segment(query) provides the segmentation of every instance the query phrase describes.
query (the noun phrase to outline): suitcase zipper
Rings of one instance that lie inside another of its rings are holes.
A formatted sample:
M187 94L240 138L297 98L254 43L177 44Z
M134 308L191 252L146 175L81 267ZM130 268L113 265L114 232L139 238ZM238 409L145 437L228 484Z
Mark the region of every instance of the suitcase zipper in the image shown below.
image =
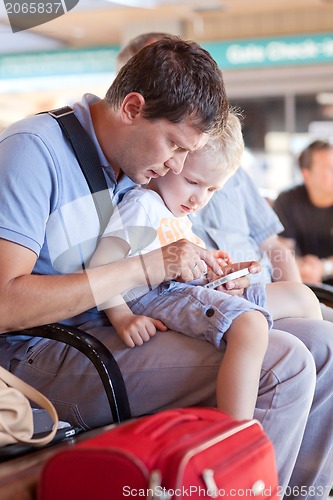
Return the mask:
M217 498L219 496L218 494L219 488L215 480L215 475L218 471L218 469L204 469L202 473L202 478L206 486L207 490L207 495L213 498ZM252 484L251 489L251 495L256 496L261 495L266 486L263 480L259 479ZM266 442L265 438L260 439L262 440L256 442L252 447L246 450L243 450L243 453L237 456L239 460L242 456L246 456L253 448L256 449L262 444ZM234 456L233 459L229 460L227 464L223 464L229 466L236 461ZM196 454L194 453L188 457L188 461Z
M178 473L176 481L176 489L181 483L181 479L183 476L185 468L187 464L192 457L205 450L248 428L254 425L258 425L262 428L261 424L255 420L251 420L229 430L225 432L221 435L214 438L196 447L191 449L183 456L178 469ZM207 490L207 495L217 499L218 488L214 478L214 471L210 469L206 469L206 475L202 474L202 478L205 483ZM207 482L205 481L205 477L209 481Z
M179 465L175 489L180 488L181 486L181 481L186 465L191 458L195 455L239 432L253 425L258 425L261 429L262 427L261 423L257 420L253 419L230 429L217 436L216 436L211 439L208 438L205 442L192 448L185 453ZM166 493L161 496L161 490L166 491L162 486L162 476L159 469L154 469L150 476L149 489L149 493L152 492L151 496L147 496L147 499L152 500L160 499L161 500L168 500L172 497ZM214 477L214 471L206 468L206 474L203 473L203 479L207 488L207 492L209 492L211 497L216 498L213 493L219 490L218 489ZM178 444L175 448L180 448Z

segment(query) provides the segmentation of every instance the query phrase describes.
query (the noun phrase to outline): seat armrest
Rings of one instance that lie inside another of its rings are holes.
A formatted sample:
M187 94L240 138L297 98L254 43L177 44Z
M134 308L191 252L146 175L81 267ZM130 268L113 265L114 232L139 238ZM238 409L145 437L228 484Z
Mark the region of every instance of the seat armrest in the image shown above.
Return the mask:
M109 402L111 413L113 418L113 422L120 422L131 418L131 413L125 384L121 372L117 363L112 354L102 342L90 334L78 328L58 323L54 323L19 331L2 334L7 337L12 337L18 335L23 335L46 338L62 342L75 348L88 357L95 367L101 379Z

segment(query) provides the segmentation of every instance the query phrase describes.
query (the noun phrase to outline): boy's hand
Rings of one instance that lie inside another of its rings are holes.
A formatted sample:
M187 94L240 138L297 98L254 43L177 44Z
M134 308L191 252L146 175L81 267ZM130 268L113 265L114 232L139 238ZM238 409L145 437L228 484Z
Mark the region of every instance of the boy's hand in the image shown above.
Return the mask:
M223 267L227 265L231 265L233 262L230 256L225 251L221 250L211 250L211 252L214 257L220 266L221 267Z
M124 320L121 325L117 324L117 333L127 346L133 348L133 347L142 345L145 342L149 341L151 337L155 335L156 331L166 331L168 328L159 320L154 319L146 316L139 316L133 314Z
M250 281L247 275L228 282L216 289L228 293L232 295L242 296L244 293L244 289L250 285ZM248 267L250 274L255 274L261 272L261 267L259 262L255 261L249 262L241 262L232 264L227 266L228 267L223 270L225 275L243 268Z

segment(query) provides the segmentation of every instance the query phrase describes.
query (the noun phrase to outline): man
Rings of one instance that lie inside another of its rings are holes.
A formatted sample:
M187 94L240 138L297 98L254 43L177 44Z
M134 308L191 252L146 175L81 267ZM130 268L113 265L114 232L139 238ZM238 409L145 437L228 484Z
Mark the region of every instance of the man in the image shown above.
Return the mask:
M55 321L64 321L67 318L106 343L118 361L126 383L133 415L177 406L214 405L216 376L223 354L208 343L168 331L156 335L146 345L126 350L102 315L91 309L95 302L85 273L47 275L53 266L39 257L37 274L33 274L38 246L28 233L24 241L17 242L19 230L34 234L38 225L39 240L51 242L58 248L70 233L64 234L61 240L52 237L54 227L61 224L69 211L75 211L71 196L58 215L58 198L69 184L74 188L80 184L76 197L89 195L71 153L59 136L51 117L39 117L15 126L2 136L0 160L2 212L1 214L1 331ZM111 87L114 104L109 107L105 101L94 100L90 106L76 106L76 112L98 147L111 187L118 196L127 185L119 174L120 168L136 182L164 173L165 169L181 169L187 150L193 150L205 143L184 120L190 108L194 112L204 109L208 100L213 105L209 109L215 116L224 114L215 107L225 102L219 72L207 55L191 44L180 54L175 47L184 47L181 41L175 42L171 55L166 41L157 42L141 51L125 65ZM269 348L263 364L255 416L263 422L265 429L274 442L279 470L280 491L290 497L326 498L332 481L332 391L333 390L333 370L328 366L332 362L331 324L325 322L305 320L295 325L295 336L280 330L271 330ZM7 345L7 341L1 341L0 362L41 389L55 402L61 417L85 427L102 424L107 404L92 369L72 350L42 339L34 345L28 339ZM185 282L202 273L198 256L209 262L208 254L181 240L176 247L164 247L163 256L167 271L163 273L156 262L160 256L145 255L145 263L152 282L180 276ZM136 261L117 262L88 272L99 304L107 300L111 282L115 295L130 287L144 283L144 274ZM171 124L164 107L169 107L169 95L152 121L145 114L151 111L155 91L161 100L165 93L184 98L185 102L173 101L179 117L174 116ZM78 239L79 228L87 237L94 232L86 230L93 205L82 214L82 203L74 221L70 218L72 239L75 243ZM146 96L143 81L147 78L154 83L152 93ZM48 167L53 166L46 180L41 176L43 169L36 167L36 157L48 172ZM52 134L46 148L39 135L43 132ZM129 75L135 74L138 87L128 86ZM229 286L242 287L241 279ZM23 140L24 148L18 147L16 140ZM56 212L52 218L44 210ZM189 80L196 79L197 90ZM58 174L66 175L66 184ZM188 56L192 64L185 65ZM202 89L203 95L194 95ZM176 63L181 61L182 71ZM186 144L178 140L187 138ZM120 87L124 94L115 91Z
M97 242L99 222L89 189L70 144L64 138L58 123L47 113L14 124L1 134L0 141L1 212L0 217L0 332L14 331L51 322L63 322L78 326L102 340L114 354L123 373L128 392L133 416L165 408L214 401L214 382L220 354L213 351L203 360L201 345L173 332L161 335L146 349L136 349L132 354L121 344L99 306L115 295L147 282L157 283L170 278L188 281L201 275L204 261L221 273L211 253L184 240L144 255L144 268L140 259L134 258L86 271ZM229 110L221 73L212 57L198 45L174 37L149 47L122 69L103 100L89 94L74 106L76 115L96 146L105 177L115 202L135 183L145 183L169 170L180 172L188 152L204 146L210 134L220 130ZM94 368L74 350L45 339L17 338L8 340L0 336L0 363L40 389L54 401L60 418L85 429L109 423L108 403ZM236 284L241 289L248 281L239 279ZM201 374L196 368L202 365L207 367Z
M303 281L313 283L325 283L333 286L333 145L326 141L316 140L304 149L299 158L299 165L303 177L304 183L283 192L278 196L274 204L274 209L283 223L284 229L280 235L287 246L297 253L297 261L301 275Z

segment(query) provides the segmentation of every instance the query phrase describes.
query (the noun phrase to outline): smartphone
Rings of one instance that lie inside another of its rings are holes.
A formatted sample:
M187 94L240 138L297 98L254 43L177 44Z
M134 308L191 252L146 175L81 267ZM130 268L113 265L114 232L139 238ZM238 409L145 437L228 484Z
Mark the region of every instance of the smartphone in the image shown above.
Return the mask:
M204 285L204 287L209 288L216 288L221 285L238 278L245 276L250 273L248 268L244 268L237 271L228 274L211 282Z
M70 426L58 429L56 434L52 441L48 444L41 447L34 446L28 443L16 443L0 447L0 463L12 459L44 449L54 444L59 443L68 439L73 438L80 433L84 431L80 428ZM44 437L49 432L41 432L39 433L35 433L33 437L36 438L40 437Z

